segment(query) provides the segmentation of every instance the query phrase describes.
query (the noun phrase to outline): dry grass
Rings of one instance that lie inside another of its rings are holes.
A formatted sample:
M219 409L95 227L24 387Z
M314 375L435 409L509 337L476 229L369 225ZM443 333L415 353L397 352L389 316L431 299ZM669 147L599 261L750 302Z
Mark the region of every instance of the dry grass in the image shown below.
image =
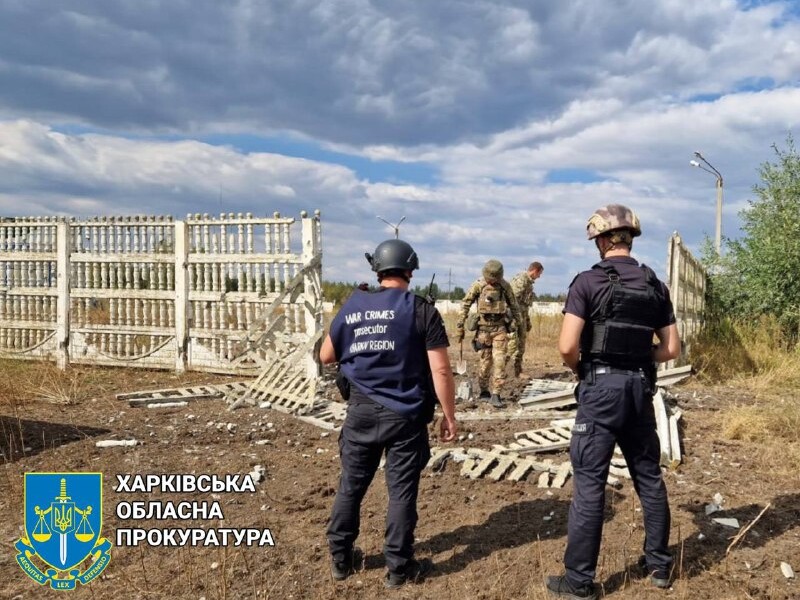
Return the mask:
M795 397L773 397L758 399L755 404L738 407L727 413L723 419L723 434L726 438L754 442L770 442L780 440L789 442L800 443L800 401Z
M789 350L774 319L765 318L753 323L726 323L707 333L693 346L691 360L703 380L712 383L723 381L753 399L725 411L721 424L722 438L748 442L753 458L771 469L781 469L780 465L800 465L800 349Z
M14 409L23 405L29 396L27 391L31 381L36 378L36 374L43 364L39 362L7 359L1 359L0 364L0 369L3 375L0 379L0 408Z
M28 383L27 389L30 395L53 404L66 405L73 405L78 404L88 399L89 391L84 374L74 369L60 370L52 363L40 363L40 367L36 372L36 378Z
M704 331L692 345L690 359L695 369L705 381L711 383L734 380L747 383L753 391L773 388L778 383L800 388L800 351L787 350L787 343L775 319L765 317L755 322L722 322Z

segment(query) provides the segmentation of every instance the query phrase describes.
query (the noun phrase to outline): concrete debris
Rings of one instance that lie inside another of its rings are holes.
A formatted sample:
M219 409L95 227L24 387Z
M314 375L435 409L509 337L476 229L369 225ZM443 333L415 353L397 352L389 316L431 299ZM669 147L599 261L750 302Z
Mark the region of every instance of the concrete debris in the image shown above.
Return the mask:
M463 381L458 385L456 393L456 399L468 402L472 400L472 394L471 385L469 381Z
M697 539L700 541L702 541L706 539L706 538L705 534L701 533L697 535Z
M734 518L723 518L713 518L712 520L713 522L724 526L738 529L740 526L738 519Z
M722 506L724 502L724 499L722 495L718 492L714 495L713 499L714 503L720 506Z
M542 379L532 379L522 392L519 401L520 406L526 409L539 410L568 407L575 404L574 391L576 383ZM663 387L673 385L691 376L691 364L686 366L658 371L658 386Z
M780 567L781 571L785 578L789 579L793 579L795 576L794 570L792 568L789 564L785 562L781 562Z
M140 443L138 440L134 439L128 440L105 440L97 441L95 445L100 448L117 447L131 447L135 446Z
M256 465L253 469L249 474L249 475L252 480L254 484L258 484L264 479L264 475L267 469L262 465Z
M150 409L173 408L179 408L184 407L188 405L188 401L178 401L176 402L171 402L155 403L147 404L146 408Z
M722 510L721 506L718 504L712 502L706 505L705 506L705 512L706 516L708 516L714 513Z

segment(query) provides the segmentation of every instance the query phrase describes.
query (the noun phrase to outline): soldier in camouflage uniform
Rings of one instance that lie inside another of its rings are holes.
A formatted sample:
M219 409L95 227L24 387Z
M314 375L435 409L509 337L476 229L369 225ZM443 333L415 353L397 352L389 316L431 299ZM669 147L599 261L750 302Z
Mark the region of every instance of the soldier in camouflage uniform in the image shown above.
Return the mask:
M520 309L522 320L521 325L515 336L511 337L508 349L509 357L514 357L514 373L517 377L521 374L523 357L525 351L527 334L531 330L530 309L535 297L533 290L533 283L543 274L543 267L541 263L535 261L530 264L527 270L519 273L512 279L510 284Z
M472 303L477 303L477 323L476 336L473 342L475 349L480 352L479 382L481 399L489 399L490 404L497 408L504 408L500 393L505 382L505 372L509 334L519 330L522 319L516 299L508 282L503 279L503 265L498 260L488 260L482 270L483 277L474 282L465 295L457 324L457 340L462 341L465 335L464 328Z

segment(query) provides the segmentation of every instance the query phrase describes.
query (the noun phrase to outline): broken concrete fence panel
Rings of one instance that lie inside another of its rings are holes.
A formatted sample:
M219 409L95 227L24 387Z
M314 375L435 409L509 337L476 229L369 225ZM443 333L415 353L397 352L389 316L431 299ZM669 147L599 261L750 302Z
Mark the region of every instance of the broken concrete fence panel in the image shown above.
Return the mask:
M663 465L668 466L671 459L671 455L669 431L669 424L663 397L660 390L653 396L653 403L656 421L658 438L660 443L661 463Z
M670 415L668 423L671 455L670 466L674 468L682 462L682 456L679 431L679 423L680 413Z
M559 466L552 483L550 487L557 488L561 488L565 483L571 471L571 464L568 462L564 462Z

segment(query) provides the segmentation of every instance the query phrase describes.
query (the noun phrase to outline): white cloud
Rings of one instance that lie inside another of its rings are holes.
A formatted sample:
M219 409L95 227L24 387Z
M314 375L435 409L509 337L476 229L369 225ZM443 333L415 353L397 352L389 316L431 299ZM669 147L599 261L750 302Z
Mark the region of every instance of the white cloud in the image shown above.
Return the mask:
M748 9L731 0L598 3L588 0L547 3L475 0L391 4L360 0L299 0L290 3L242 1L231 5L207 0L156 1L130 5L89 0L53 3L30 0L0 6L0 205L5 213L134 213L241 212L298 214L300 210L323 210L326 275L340 279L365 279L371 276L361 254L392 233L374 217L408 218L400 232L419 248L425 278L451 270L457 285L468 285L486 258L501 257L511 273L537 258L546 264L539 291L563 291L574 273L595 259L594 247L582 237L586 218L599 205L612 202L630 203L642 216L645 232L635 251L653 267L663 266L667 236L676 229L694 246L714 224L714 179L688 165L692 150L701 150L725 175L724 232L737 231L736 211L745 206L759 163L771 157L770 146L799 125L800 21L788 2L763 3ZM209 145L197 140L215 133L280 137L289 131L309 149L307 158ZM343 153L364 161L425 162L436 172L432 178L363 177ZM559 171L572 172L577 183L552 183Z

